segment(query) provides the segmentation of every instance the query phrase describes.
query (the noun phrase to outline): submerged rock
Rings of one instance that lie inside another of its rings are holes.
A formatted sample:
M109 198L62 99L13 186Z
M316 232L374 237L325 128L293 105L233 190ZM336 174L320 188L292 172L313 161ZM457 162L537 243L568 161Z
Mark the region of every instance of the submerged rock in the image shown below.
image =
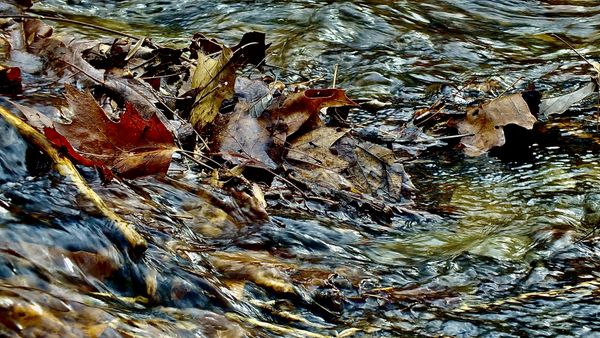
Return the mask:
M589 193L585 196L583 205L584 209L584 215L582 221L583 224L587 226L595 226L600 225L600 193L597 192L593 193Z

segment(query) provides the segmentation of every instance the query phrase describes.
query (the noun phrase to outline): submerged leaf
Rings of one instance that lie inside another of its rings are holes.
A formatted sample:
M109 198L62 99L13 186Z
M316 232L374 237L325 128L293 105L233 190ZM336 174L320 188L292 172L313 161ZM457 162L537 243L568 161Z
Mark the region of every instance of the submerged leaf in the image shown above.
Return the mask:
M415 190L409 176L405 171L400 159L397 158L392 150L369 142L359 141L346 137L340 140L336 146L336 150L340 156L351 164L345 171L348 178L360 192L374 196L397 201L401 200L404 192L409 192Z
M217 153L226 160L232 163L237 164L251 160L260 163L268 168L274 169L278 166L273 160L269 154L272 143L271 135L268 129L268 122L263 119L257 119L250 116L247 111L237 111L224 117L224 121L220 119L215 124L217 128L222 128L217 131L212 141L212 149L213 153Z
M544 99L541 101L540 108L540 113L546 115L557 114L561 114L568 110L572 105L586 98L590 95L597 91L598 86L596 82L590 82L585 86L567 94L561 96Z
M322 127L311 131L292 141L287 155L287 159L319 166L338 172L348 168L349 164L348 162L333 154L330 149L339 139L348 133L349 129L341 129L326 127Z
M287 268L291 267L291 265L278 261L275 257L259 252L253 254L253 256L247 254L222 252L215 252L210 255L209 260L216 270L223 274L227 279L249 281L279 293L295 293L295 289L288 276L284 271Z

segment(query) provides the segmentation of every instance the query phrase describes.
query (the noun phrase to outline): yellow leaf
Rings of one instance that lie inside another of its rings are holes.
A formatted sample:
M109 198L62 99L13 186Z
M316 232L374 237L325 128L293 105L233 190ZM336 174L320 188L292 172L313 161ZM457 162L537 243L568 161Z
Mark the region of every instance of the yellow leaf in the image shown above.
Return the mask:
M230 48L224 47L221 53L216 59L204 54L199 54L196 68L192 80L192 88L198 90L193 108L190 115L190 121L198 131L199 131L214 120L218 113L223 101L233 97L235 78L235 69L233 63L230 61L233 54Z

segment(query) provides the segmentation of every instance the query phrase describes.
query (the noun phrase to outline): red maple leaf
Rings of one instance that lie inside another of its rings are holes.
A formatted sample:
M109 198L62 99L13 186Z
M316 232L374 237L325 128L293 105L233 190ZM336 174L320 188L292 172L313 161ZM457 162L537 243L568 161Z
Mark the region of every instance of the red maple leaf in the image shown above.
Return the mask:
M58 148L64 151L75 161L83 165L97 167L106 174L113 173L120 177L131 178L155 174L164 174L168 169L172 154L176 149L173 136L156 114L147 120L141 117L131 103L126 103L125 111L118 122L111 121L89 92L81 92L70 85L66 85L66 97L73 114L71 123L65 124L54 122L41 114L29 108L17 105L26 116L29 124L43 131L47 138Z

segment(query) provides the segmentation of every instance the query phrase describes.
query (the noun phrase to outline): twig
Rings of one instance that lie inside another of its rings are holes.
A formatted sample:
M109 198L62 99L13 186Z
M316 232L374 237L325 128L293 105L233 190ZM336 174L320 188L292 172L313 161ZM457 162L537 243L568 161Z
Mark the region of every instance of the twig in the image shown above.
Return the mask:
M334 66L334 72L332 84L332 88L336 88L337 77L338 73L339 66L340 65L336 64Z
M433 118L434 117L438 114L445 108L445 104L441 104L443 105L439 108L432 114L423 120L414 124L417 126L422 125Z
M600 81L600 66L591 62L577 50L565 40L558 35L553 33L551 35L557 38L565 44L580 57L597 72L597 86ZM600 90L598 90L598 105L597 118L596 131L600 130L599 129L600 123Z
M466 137L470 136L474 136L476 134L470 133L466 134L462 134L445 136L444 136L431 139L433 141L437 141L453 139L458 138Z
M593 63L591 62L571 45L565 40L558 35L553 33L550 35L553 36L557 38L562 42L565 44L580 57L587 63L594 68L595 68Z
M498 98L501 97L507 93L510 89L514 88L515 85L525 77L520 76L522 77L517 78L514 82L505 89L502 93L497 96Z
M71 179L80 192L85 196L108 218L113 221L117 229L136 253L143 253L147 248L147 242L135 229L133 225L125 221L110 208L105 203L102 199L87 183L77 170L71 161L59 153L44 135L20 119L3 107L0 107L0 115L11 125L18 130L21 135L29 142L48 155L55 165L56 170L62 175Z
M179 149L180 150L176 151L183 155L187 158L193 162L210 170L211 170L215 169L204 163L198 160L188 153L187 151Z

